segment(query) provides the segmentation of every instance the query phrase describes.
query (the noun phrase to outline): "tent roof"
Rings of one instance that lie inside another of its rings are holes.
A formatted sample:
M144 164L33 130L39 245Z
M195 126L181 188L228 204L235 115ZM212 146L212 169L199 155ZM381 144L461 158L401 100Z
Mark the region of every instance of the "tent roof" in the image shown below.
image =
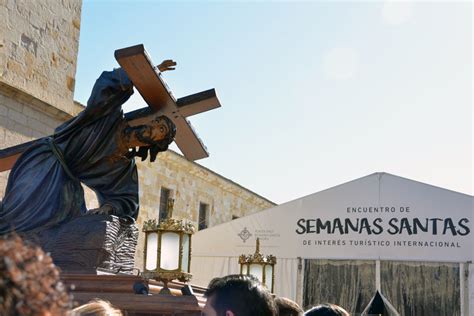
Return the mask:
M472 224L473 220L473 196L422 183L386 173L375 173L238 219L197 232L193 238L193 256L237 256L244 253L253 253L256 237L260 238L262 245L262 252L285 258L373 259L399 260L401 259L439 261L464 261L473 260ZM317 233L317 220L324 225L329 221L330 229L322 227ZM359 229L354 230L347 226L347 220ZM417 226L414 234L414 221L418 221L421 226ZM393 246L397 242L402 242L403 246ZM380 242L390 242L389 246L380 244Z

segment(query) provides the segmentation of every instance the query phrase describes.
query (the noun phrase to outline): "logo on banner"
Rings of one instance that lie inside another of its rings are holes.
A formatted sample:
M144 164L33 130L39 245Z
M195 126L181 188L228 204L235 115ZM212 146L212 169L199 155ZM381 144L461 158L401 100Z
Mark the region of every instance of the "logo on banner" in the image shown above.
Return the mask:
M252 235L249 230L245 227L238 235L242 240L245 243Z

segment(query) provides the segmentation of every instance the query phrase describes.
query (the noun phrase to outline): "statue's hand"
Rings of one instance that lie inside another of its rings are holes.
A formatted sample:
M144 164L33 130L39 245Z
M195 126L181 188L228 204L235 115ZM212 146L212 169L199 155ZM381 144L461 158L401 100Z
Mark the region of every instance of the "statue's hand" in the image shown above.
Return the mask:
M157 66L161 73L162 72L170 70L174 70L175 69L174 65L175 66L178 64L174 61L169 59L168 60L164 60L162 63Z
M113 214L113 209L111 205L106 204L102 206L101 207L89 210L87 214L96 214L109 215Z

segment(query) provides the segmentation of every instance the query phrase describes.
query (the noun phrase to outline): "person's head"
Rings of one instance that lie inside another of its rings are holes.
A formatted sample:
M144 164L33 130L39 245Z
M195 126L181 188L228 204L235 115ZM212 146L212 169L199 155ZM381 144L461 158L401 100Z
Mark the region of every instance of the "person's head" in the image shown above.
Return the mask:
M127 126L122 133L124 133L123 137L127 148L131 148L132 150L129 154L130 157L140 156L144 161L150 152L150 161L154 161L158 153L167 150L169 145L173 141L176 134L176 126L167 116L158 116L145 124L134 126ZM139 147L139 151L136 151L135 147Z
M350 316L350 315L346 310L341 307L337 305L328 303L323 303L325 304L320 304L316 306L305 312L304 316Z
M229 275L227 276L213 279L209 284L208 288L205 293L207 300L206 304L203 310L203 316L276 316L277 312L274 300L270 292L253 276L241 275Z
M303 316L304 312L302 308L295 302L287 298L283 297L278 297L274 299L278 310L278 315L281 316Z
M121 316L124 314L120 310L115 308L110 302L98 299L94 299L87 303L78 307L74 308L68 316Z
M0 236L0 315L65 315L71 305L71 300L64 286L60 280L59 273L50 256L37 246L24 241L17 235Z

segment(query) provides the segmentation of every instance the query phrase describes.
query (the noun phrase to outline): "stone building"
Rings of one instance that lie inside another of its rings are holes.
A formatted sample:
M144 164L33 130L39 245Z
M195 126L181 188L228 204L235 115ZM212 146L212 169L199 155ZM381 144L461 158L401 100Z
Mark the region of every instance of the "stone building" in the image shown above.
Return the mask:
M55 127L79 113L85 107L73 100L81 18L81 1L76 0L54 1L43 0L35 1L25 1L3 0L0 4L0 27L0 150L41 137L52 134ZM140 228L143 222L148 219L156 219L167 214L167 198L175 198L174 217L192 220L201 230L275 205L275 204L210 170L196 163L188 161L181 155L171 151L159 155L157 161L152 164L148 162L138 162L140 189L140 214L137 222ZM142 268L143 239L140 235L138 244L136 266ZM0 172L0 196L3 196L8 176L8 171ZM97 201L92 191L86 190L88 208L96 207Z
M276 205L272 202L246 189L234 182L196 163L188 161L183 156L169 149L166 153L160 153L154 163L137 161L140 187L139 197L140 201L140 209L137 223L140 228L147 219L163 218L167 213L167 198L175 199L173 214L174 218L186 219L193 222L196 229L200 230L211 227ZM143 258L144 236L140 233L136 254L135 263L137 268L142 269L143 265ZM86 190L89 209L97 206L97 201L94 194L91 190Z

